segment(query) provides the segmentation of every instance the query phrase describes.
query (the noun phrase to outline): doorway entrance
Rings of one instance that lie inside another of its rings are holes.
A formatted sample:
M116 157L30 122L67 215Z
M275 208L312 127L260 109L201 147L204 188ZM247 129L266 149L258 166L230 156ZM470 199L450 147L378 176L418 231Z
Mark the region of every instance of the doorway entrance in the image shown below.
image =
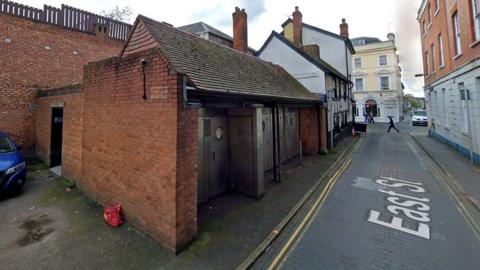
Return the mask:
M203 176L198 184L198 197L199 203L204 202L214 197L227 191L228 185L228 124L227 117L208 117L203 120L204 133L203 142Z
M365 103L365 108L364 108L367 115L372 115L372 117L379 117L378 107L376 101L372 99L368 99Z
M61 165L62 151L62 142L63 120L63 108L52 108L51 119L51 131L50 154L50 167L55 167Z

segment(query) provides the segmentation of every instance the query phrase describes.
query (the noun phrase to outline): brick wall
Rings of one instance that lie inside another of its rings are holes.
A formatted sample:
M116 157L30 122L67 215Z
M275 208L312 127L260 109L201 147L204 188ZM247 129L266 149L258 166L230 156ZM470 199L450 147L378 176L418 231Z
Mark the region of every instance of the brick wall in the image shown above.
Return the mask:
M84 80L84 92L82 170L82 179L78 182L80 187L105 204L116 202L121 203L129 223L140 228L172 250L176 251L190 241L196 232L196 205L197 109L182 109L181 102L182 76L169 69L165 56L155 49L119 58L114 58L86 65ZM148 99L143 100L143 82L142 69L140 61L143 57L147 62L145 69L146 87Z
M317 154L319 150L319 143L318 124L319 124L317 116L317 110L314 108L300 108L300 139L302 142L302 149L305 154Z
M35 143L37 156L47 164L50 164L51 123L51 115L52 107L63 107L63 130L62 153L62 173L66 178L73 179L81 179L81 161L82 139L83 125L82 121L83 103L83 94L81 91L81 86L75 86L76 93L67 94L65 95L61 94L52 96L41 97L37 99L38 108L36 112L36 130Z
M34 141L34 112L31 107L34 103L37 89L54 88L80 82L82 78L83 66L88 62L98 60L118 54L123 44L122 42L81 32L66 29L56 26L0 14L0 130L12 132L17 143L24 144L26 149L30 148Z

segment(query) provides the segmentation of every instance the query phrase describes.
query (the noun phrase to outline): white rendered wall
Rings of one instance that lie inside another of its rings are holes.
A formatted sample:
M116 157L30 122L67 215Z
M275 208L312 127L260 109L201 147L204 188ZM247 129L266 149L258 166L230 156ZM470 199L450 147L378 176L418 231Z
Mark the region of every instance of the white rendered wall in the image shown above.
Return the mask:
M302 56L298 54L292 49L274 36L259 56L263 60L272 62L281 66L309 90L314 93L318 93L325 94L325 73L315 65L311 63Z
M351 54L344 41L326 34L303 27L302 38L303 44L306 45L317 44L320 49L320 57L329 64L344 75L347 76L352 73L352 59ZM347 64L348 66L348 74L347 74Z
M475 153L480 154L480 60L452 73L444 79L438 81L431 85L433 92L426 88L425 93L429 118L430 126L433 130L432 122L433 123L435 132L453 142L469 149L470 141L468 134L468 126L466 120L465 108L460 98L460 93L458 84L463 82L465 87L470 93L469 105L471 130L473 142L473 149Z

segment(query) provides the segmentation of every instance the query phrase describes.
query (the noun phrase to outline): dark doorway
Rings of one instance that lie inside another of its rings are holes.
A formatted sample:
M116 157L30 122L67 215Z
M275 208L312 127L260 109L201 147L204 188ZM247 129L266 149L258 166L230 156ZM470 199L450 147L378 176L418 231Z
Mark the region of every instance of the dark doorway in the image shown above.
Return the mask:
M370 113L372 117L379 117L378 109L376 101L372 99L368 99L365 103L365 110L367 115L370 115Z
M52 108L51 130L50 157L50 166L53 167L61 165L62 149L62 141L63 119L63 108Z

